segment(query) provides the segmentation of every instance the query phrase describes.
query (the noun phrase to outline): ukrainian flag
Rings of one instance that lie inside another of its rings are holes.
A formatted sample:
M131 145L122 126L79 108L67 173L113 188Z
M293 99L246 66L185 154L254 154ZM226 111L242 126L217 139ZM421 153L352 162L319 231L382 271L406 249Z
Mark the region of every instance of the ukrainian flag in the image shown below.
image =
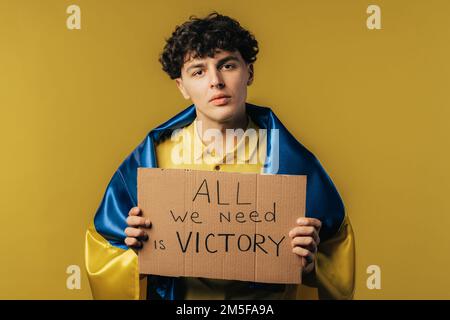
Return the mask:
M102 201L96 213L93 223L86 232L85 256L86 269L94 299L143 299L147 298L170 299L183 299L180 280L174 277L150 276L140 281L137 254L124 244L127 215L130 209L137 205L137 167L157 167L154 143L177 129L189 125L196 117L195 106L192 105L150 132L143 141L123 162L113 176L107 188ZM270 108L246 104L247 115L260 129L267 129L268 140L267 145L267 165L264 169L265 173L299 175L307 175L306 216L316 218L322 221L320 236L321 242L318 249L314 278L307 279L306 284L317 287L321 299L352 299L354 291L354 271L355 260L354 237L349 219L345 212L343 203L333 183L315 156L297 141L283 125ZM259 284L264 287L269 287L273 284Z

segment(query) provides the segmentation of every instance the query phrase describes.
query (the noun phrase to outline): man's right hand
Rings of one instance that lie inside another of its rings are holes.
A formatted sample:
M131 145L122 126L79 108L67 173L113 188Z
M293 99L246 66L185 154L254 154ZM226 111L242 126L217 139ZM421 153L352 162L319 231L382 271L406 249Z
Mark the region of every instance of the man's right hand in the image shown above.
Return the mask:
M143 245L143 241L148 241L148 235L143 229L139 229L139 227L151 228L151 221L147 218L141 217L142 213L139 207L134 207L130 210L126 221L128 226L125 230L126 237L125 240L125 244L129 247L133 249L140 249Z

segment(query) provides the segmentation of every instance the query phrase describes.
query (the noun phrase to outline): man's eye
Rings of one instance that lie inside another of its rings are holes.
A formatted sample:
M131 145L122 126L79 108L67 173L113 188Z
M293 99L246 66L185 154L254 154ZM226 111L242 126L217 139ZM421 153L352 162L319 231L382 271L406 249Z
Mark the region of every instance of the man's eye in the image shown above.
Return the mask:
M233 69L235 66L232 64L226 64L222 66L224 69L229 70Z
M191 75L194 76L198 76L196 75L200 76L204 73L202 72L204 71L200 70L195 72Z

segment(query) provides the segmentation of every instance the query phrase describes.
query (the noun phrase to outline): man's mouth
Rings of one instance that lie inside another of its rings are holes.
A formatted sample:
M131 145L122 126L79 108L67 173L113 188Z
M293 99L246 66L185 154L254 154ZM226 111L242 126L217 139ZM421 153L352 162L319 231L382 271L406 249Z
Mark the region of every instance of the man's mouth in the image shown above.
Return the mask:
M219 96L210 100L210 102L214 105L218 106L222 106L228 104L231 99L231 97L230 96L222 95L220 96Z

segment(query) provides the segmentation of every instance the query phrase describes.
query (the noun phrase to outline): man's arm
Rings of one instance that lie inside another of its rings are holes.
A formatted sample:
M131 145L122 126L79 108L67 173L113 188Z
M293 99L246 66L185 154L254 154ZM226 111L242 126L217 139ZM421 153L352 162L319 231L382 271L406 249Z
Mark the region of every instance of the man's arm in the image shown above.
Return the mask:
M94 299L139 299L140 295L140 290L138 263L137 253L132 249L127 247L124 241L126 237L125 230L127 226L127 216L130 209L134 206L134 202L124 182L122 175L118 169L112 178L105 192L104 198L96 213L94 220L86 232L85 247L85 262L92 293Z
M355 282L354 278L355 270L354 271L355 259L354 236L350 221L346 215L341 226L334 236L321 243L318 235L320 231L321 224L311 218L299 218L299 227L292 229L290 235L293 239L291 243L293 247L293 252L303 257L303 264L305 267L302 281L305 285L319 288L319 299L352 299L354 294L354 288Z

